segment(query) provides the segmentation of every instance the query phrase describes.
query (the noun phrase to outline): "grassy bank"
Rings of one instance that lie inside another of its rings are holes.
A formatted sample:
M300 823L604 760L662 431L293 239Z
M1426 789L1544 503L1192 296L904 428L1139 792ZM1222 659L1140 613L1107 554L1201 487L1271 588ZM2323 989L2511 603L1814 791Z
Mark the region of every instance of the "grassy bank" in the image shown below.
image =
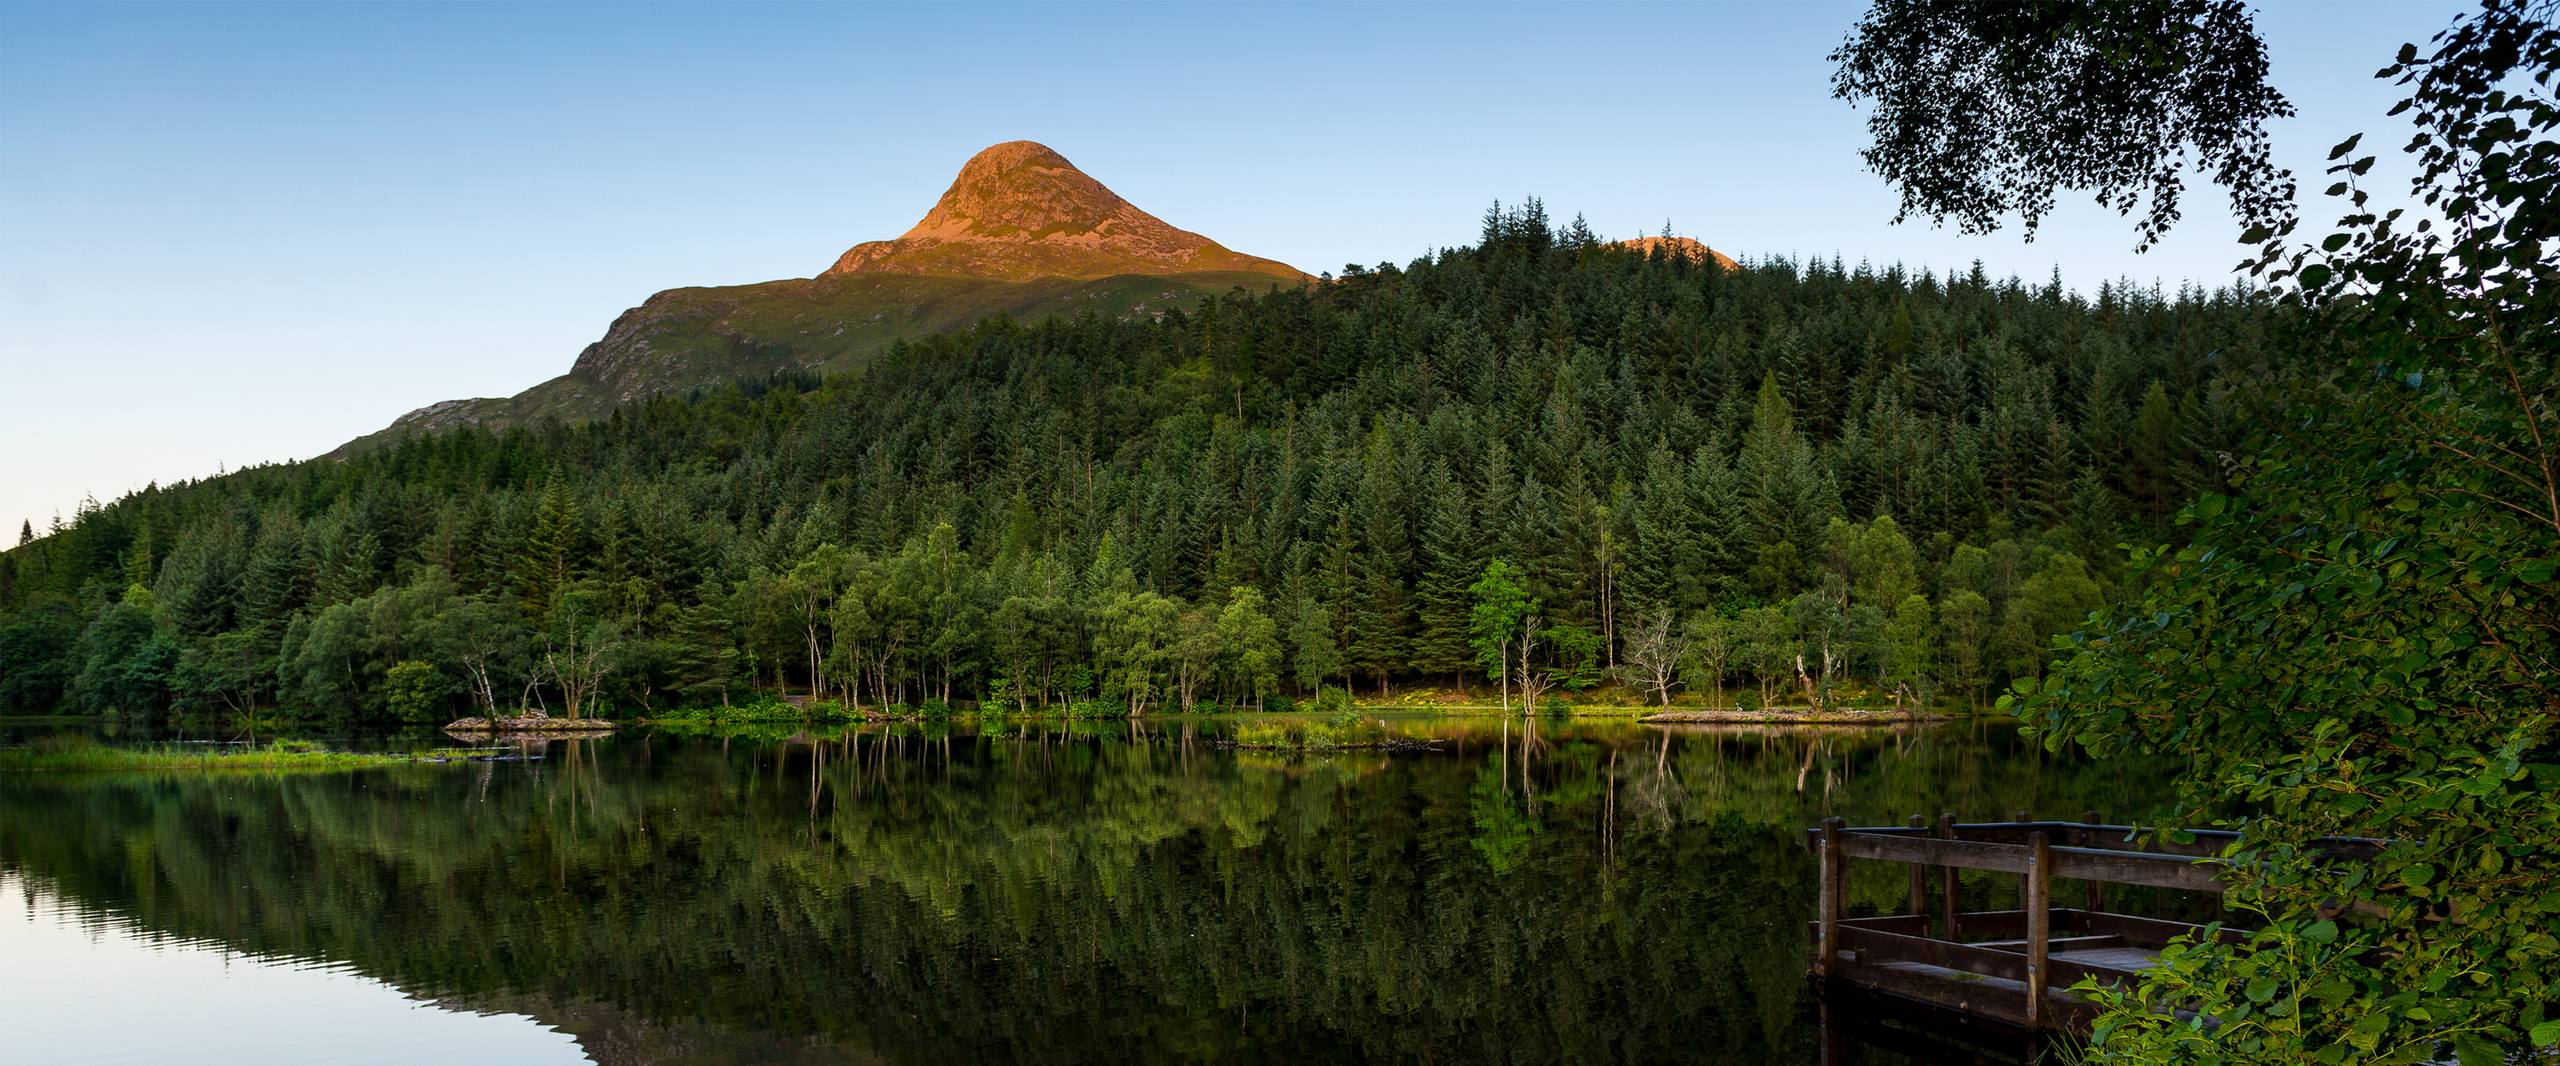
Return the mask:
M1947 716L1918 709L1770 707L1756 710L1718 710L1676 709L1643 715L1641 722L1660 724L1759 724L1770 723L1793 724L1883 724L1945 721Z
M80 738L47 738L23 747L0 749L0 772L97 772L338 771L388 766L457 761L489 756L481 749L443 748L401 753L332 751L303 742L279 741L262 748L197 745L167 745L139 748L112 747Z
M1437 742L1392 734L1381 723L1350 710L1318 718L1286 716L1240 722L1232 741L1235 747L1244 749L1298 752L1318 752L1387 749L1418 749L1434 747Z

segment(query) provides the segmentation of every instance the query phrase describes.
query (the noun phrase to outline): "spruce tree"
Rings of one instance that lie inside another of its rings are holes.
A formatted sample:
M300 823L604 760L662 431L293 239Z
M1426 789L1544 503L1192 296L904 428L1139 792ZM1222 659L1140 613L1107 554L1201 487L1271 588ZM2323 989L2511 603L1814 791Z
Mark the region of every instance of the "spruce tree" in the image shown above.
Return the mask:
M1435 461L1425 476L1420 573L1414 596L1418 628L1412 651L1413 667L1426 674L1454 676L1463 688L1465 674L1476 658L1467 638L1468 617L1474 599L1468 590L1483 567L1475 526L1464 489L1443 462Z
M547 623L576 567L579 548L579 514L576 500L556 473L545 484L514 572L526 609L538 623Z

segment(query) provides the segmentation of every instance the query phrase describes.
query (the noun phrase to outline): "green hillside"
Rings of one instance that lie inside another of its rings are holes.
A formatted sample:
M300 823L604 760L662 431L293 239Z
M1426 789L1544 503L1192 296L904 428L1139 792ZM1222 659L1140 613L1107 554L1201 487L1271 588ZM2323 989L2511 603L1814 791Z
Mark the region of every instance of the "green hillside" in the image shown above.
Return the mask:
M2048 639L2082 617L2117 578L2124 539L2166 536L2174 503L2219 484L2272 311L2251 293L2098 292L1819 263L1767 263L1731 273L1692 257L1613 249L1534 210L1497 213L1480 245L1309 287L1208 297L1198 308L1130 315L1092 296L1087 313L987 323L889 347L855 374L771 378L637 402L590 423L452 430L334 460L261 468L130 496L0 557L0 707L145 717L262 707L341 720L451 718L476 704L576 703L627 716L809 690L864 709L952 700L1132 713L1303 697L1319 686L1467 680L1491 694L1477 609L1512 610L1537 680L1568 693L1611 676L1708 698L1849 698L1861 692L1968 698L2043 667ZM832 288L797 284L724 305L707 289L659 338L754 337L826 366L859 348L819 329ZM967 314L969 289L938 286L917 316Z
M946 332L998 314L1027 319L1089 311L1111 317L1148 317L1196 305L1200 297L1239 288L1258 293L1284 283L1267 274L1232 272L1153 277L1127 275L1098 279L1048 278L1020 281L893 274L845 274L735 286L678 288L662 292L619 317L605 336L582 353L570 372L512 397L458 401L426 408L381 431L352 441L334 453L339 457L409 436L469 423L492 429L556 419L574 423L600 418L636 398L708 388L740 378L787 372L842 373L855 369L895 340Z

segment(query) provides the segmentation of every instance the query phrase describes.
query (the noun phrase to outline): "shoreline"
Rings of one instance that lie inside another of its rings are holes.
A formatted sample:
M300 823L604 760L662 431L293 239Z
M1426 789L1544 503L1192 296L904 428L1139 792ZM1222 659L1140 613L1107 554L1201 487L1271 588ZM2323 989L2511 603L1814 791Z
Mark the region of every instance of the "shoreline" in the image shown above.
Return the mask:
M1873 724L1930 723L1952 720L1950 715L1915 709L1892 710L1828 709L1805 707L1790 707L1755 710L1680 710L1660 711L1637 718L1643 724Z

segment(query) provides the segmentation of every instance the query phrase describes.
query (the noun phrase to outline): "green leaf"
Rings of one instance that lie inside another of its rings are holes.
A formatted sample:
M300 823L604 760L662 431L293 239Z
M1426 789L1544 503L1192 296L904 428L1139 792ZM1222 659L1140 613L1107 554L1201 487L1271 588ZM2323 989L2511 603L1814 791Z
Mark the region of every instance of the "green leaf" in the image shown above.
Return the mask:
M2338 935L2338 929L2334 921L2323 919L2312 923L2304 928L2301 933L2302 938L2313 943L2326 944L2334 942Z
M2530 1032L2530 1038L2533 1045L2547 1047L2560 1042L2560 1020L2551 1020L2535 1025Z

